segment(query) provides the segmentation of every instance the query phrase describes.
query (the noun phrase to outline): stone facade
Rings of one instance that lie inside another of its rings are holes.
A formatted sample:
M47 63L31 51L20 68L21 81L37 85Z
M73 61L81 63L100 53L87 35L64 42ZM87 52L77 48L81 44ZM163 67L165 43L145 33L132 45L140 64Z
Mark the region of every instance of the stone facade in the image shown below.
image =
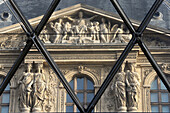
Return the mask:
M85 5L77 5L55 12L41 33L40 38L51 55L68 82L69 82L73 79L75 75L86 76L91 79L94 85L94 92L96 93L99 88L131 38L129 32L120 19L116 15ZM41 54L37 50L34 46L30 51L24 60L24 61L12 79L10 84L10 98L9 111L10 113L21 112L66 112L66 102L67 98L65 89L60 81ZM147 112L151 111L150 102L150 86L152 82L157 75L137 44L127 57L118 73L116 75L96 106L94 111L99 112L113 112L118 111L122 112L130 111L128 112L140 111ZM11 67L13 63L23 48L27 39L18 24L6 28L0 29L1 36L0 37L0 45L1 51L0 58L0 72L4 77ZM149 47L150 50L156 60L162 69L166 74L170 74L170 67L169 50L170 42L168 39L170 34L165 34L163 31L151 28L147 28L143 40ZM41 17L39 17L34 19L30 20L33 26L37 25ZM136 26L139 24L135 23L133 24Z

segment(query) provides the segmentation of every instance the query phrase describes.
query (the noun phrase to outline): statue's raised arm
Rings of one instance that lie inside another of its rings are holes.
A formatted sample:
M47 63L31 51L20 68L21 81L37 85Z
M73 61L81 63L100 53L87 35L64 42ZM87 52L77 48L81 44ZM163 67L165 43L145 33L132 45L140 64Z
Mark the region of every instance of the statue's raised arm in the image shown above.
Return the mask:
M64 16L64 18L68 18L67 19L74 22L75 21L77 20L75 19L74 19L69 16Z

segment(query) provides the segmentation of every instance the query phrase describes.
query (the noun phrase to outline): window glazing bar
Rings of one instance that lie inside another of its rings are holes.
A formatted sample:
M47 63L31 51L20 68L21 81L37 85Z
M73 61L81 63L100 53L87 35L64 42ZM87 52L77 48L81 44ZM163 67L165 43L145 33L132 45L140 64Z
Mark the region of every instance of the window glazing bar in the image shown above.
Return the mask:
M162 81L165 86L170 93L170 86L169 82L166 77L162 71L153 57L145 44L140 40L138 40L138 43L142 50L145 55L149 61L156 72L159 77Z
M110 0L112 4L117 11L119 15L122 19L125 24L129 30L131 34L135 33L136 31L128 17L120 5L117 0Z
M86 111L87 113L91 113L97 103L101 97L108 86L118 71L124 61L125 60L129 53L132 49L136 43L136 38L134 34L132 38L130 41L123 52L122 53L121 55L115 64L106 78L101 86L92 100L89 105Z
M13 8L18 16L21 20L21 21L29 32L30 32L31 35L33 35L32 39L34 43L34 44L36 47L41 53L45 58L48 63L60 80L68 93L76 105L80 112L84 112L84 108L81 104L79 100L74 92L71 88L69 84L58 68L56 64L52 58L47 50L46 50L44 45L37 36L36 36L34 31L32 27L21 11L14 1L12 0L11 1L13 2L10 2ZM50 15L49 10L47 10L47 14L46 12L47 17L44 17L40 23L41 25L40 24L37 28L39 34L43 28L48 20L55 9L54 6L56 5L50 4L51 8L50 10L52 11ZM56 3L60 3L56 0L54 0L58 2Z
M32 40L28 40L26 43L26 45L20 54L20 55L13 65L12 67L6 76L2 83L0 87L0 95L1 95L8 84L12 78L22 62L22 60L23 62L26 55L27 55L33 44L33 41ZM45 24L46 24L51 15L48 14L52 14L55 9L54 7L57 7L58 3L59 5L60 0L56 1L57 0L53 0L53 1L55 5L50 5L49 9L48 10L43 17L43 18L47 18L46 19L42 19L40 23ZM10 5L7 4L6 4L8 8L9 6L9 8L12 13L15 14L12 9L14 7L16 8L14 9L18 9L18 13L21 14L21 12L19 12L19 10L15 3L14 2L10 2L13 4L11 4L13 7L11 8L10 9ZM36 33L38 33L42 32L38 30L37 29L38 27L37 26L35 32L36 30L39 31ZM23 19L21 20L25 21L25 19L24 19L25 17L23 17ZM18 17L18 15L15 15L15 17ZM29 28L29 26L28 27L26 30L30 29ZM43 26L41 26L42 27L41 29L43 29ZM23 26L22 28L24 29ZM27 33L25 30L24 31ZM20 17L19 19L21 19ZM25 23L27 22L23 22ZM29 22L28 24L29 25ZM39 28L40 29L40 27Z
M139 34L142 34L148 25L151 20L153 16L156 12L164 0L156 0L147 14L141 24L137 30L138 35Z
M26 55L27 55L33 44L33 41L32 40L28 40L26 45L23 50L20 54L20 55L15 62L10 70L7 74L2 83L0 86L0 94L1 96L6 87L10 82L10 81L18 69L20 65L23 61Z

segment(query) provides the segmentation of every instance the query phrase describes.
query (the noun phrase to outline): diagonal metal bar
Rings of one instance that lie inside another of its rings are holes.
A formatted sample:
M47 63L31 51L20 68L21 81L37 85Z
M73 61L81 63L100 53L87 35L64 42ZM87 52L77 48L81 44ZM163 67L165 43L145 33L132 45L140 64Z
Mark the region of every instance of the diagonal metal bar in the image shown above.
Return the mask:
M157 0L152 7L146 16L138 29L139 31L139 33L136 31L131 23L131 22L124 12L120 5L117 1L118 0L111 0L112 3L115 8L119 14L126 25L133 35L133 37L116 63L109 74L104 81L102 85L91 102L86 110L86 112L91 112L94 108L97 103L104 92L115 75L125 59L128 54L134 46L137 41L140 47L141 45L141 47L145 54L148 59L150 60L151 64L153 64L154 69L156 69L158 74L163 78L165 83L163 84L167 83L167 89L169 90L168 82L165 76L163 76L163 74L159 67L157 65L151 54L149 54L149 52L146 47L137 36L141 36L141 35L146 28L146 27L149 23L154 14L161 4L162 3L161 1L163 0ZM134 42L132 41L133 39L134 41Z
M48 63L60 80L68 93L76 105L80 112L84 112L84 108L81 104L79 100L74 92L71 88L69 84L58 68L56 64L52 58L47 50L46 50L44 45L43 44L35 34L35 33L32 27L19 8L13 0L10 0L10 2L13 8L20 19L21 21L24 25L33 38L32 39L34 43L34 44L36 47L41 53L45 58ZM46 19L42 19L42 21L39 25L40 25L40 27L38 26L37 28L39 34L45 25L45 23L43 21L48 21L48 19L44 18ZM51 16L47 11L47 17L50 17ZM51 10L55 11L52 9L55 9L56 8L51 8ZM52 4L51 6L53 6Z
M131 22L122 9L117 1L118 0L111 0L112 3L115 7L121 17L130 31L133 35L133 37L125 49L116 63L105 80L97 93L91 102L86 110L84 111L84 109L81 105L79 102L77 106L77 104L75 103L78 108L81 111L79 112L91 112L94 108L100 98L111 81L124 61L128 54L137 42L145 54L146 56L153 66L156 71L157 68L159 74L157 75L163 76L162 73L162 72L145 45L137 36L141 36L141 35L147 26L150 21L150 20L155 12L158 8L162 2L164 0L158 0L156 1L147 15L140 26L137 31L134 28ZM33 30L31 25L30 24L27 20L23 18L24 16L20 12L18 7L17 6L15 10L19 11L18 14L22 21L28 31L31 31L30 33L32 36L32 41L31 41L29 40L28 39L28 43L33 43L33 41L38 50L41 52L46 59L49 64L55 73L59 76L60 80L62 79L62 80L66 79L64 77L58 68L56 64L53 60L48 52L45 48L43 44L40 40L36 35L40 33L44 26L43 23L39 24L39 26L37 26L37 30L35 30L35 32L32 31ZM64 84L69 86L65 86L64 86L68 92L69 93L71 93L72 89L69 89L70 86L66 80L66 84ZM78 99L74 92L73 93L72 97L71 97L74 102L78 101L80 100L76 100L76 98ZM166 80L167 80L165 76L163 77L165 80L166 81L162 81L166 83L166 82L168 83ZM167 84L167 85L168 86L170 84ZM49 17L51 16L50 14ZM75 94L75 99L74 97ZM66 88L68 87L68 89ZM15 68L15 65L14 66ZM79 105L80 104L80 107Z
M62 83L65 88L67 92L70 96L76 105L79 110L79 111L84 113L85 111L84 107L82 105L76 95L73 90L70 86L69 84L62 73L60 71L57 65L52 58L49 53L45 48L43 44L40 39L35 36L31 39L34 41L34 44L36 47L41 53L45 58L48 63L58 77Z
M90 113L94 108L97 103L104 92L114 77L118 71L120 67L128 55L129 53L132 49L136 43L136 38L134 34L132 38L121 55L113 67L108 75L99 89L89 105L86 111L88 113Z
M166 77L158 65L155 59L154 59L146 45L143 43L141 39L137 39L139 40L137 41L139 46L140 46L145 55L153 67L154 69L157 73L157 74L160 78L166 87L169 92L170 92L170 85ZM139 27L137 31L139 33L137 34L142 34L146 28L153 16L162 3L164 1L162 0L156 0L155 2L146 16Z
M169 92L170 92L170 86L169 82L166 77L162 71L153 57L145 44L140 40L136 41L138 42L138 44L141 48L143 52L149 61L156 72L159 77L162 81Z
M23 16L23 13L22 13L17 5L14 0L9 0L10 3L12 7L18 16L16 17L19 17L20 21L21 21L28 32L29 33L34 33L34 30L28 21L24 21L27 19Z
M164 0L156 0L147 14L141 24L137 30L138 34L142 34L146 28L153 16L156 12Z
M145 55L148 59L149 61L152 65L160 78L163 82L168 90L169 92L170 87L169 83L166 77L163 72L162 72L160 68L156 62L153 57L150 53L147 47L141 40L141 39L138 38L138 41L137 41L142 50L145 54ZM141 24L135 33L136 35L141 37L142 34L146 28L153 16L156 12L158 8L159 8L163 1L164 0L156 0L147 14L143 20ZM122 17L123 16L127 16L124 13L123 9L121 9L121 7L117 1L118 0L114 0L114 2L111 0L113 5L115 6L118 11L119 15L121 16L123 20L124 20L125 24L131 24L131 22L127 22L125 21L129 21L128 17ZM127 18L127 19L123 19L125 18ZM131 26L133 27L132 24ZM118 5L120 6L117 6Z
M33 41L32 40L28 40L25 47L24 48L21 53L17 60L15 62L10 70L3 81L0 87L0 95L1 95L8 84L9 82L12 78L20 65L31 48L33 44ZM55 9L54 7L57 7L58 3L59 5L60 0L56 1L57 0L53 0L53 4L55 4L55 6L53 5L54 6L50 5L50 6L43 17L43 18L40 23L44 24L48 23L47 22L50 17L49 13L50 14L52 14ZM8 4L7 5L11 11L12 12L13 12L12 8L10 8ZM37 29L39 25L38 25L36 29L38 31ZM14 16L18 17L17 15ZM43 29L43 28L44 27L40 28ZM27 31L25 30L24 30L25 32ZM24 29L23 26L22 28ZM39 32L40 34L40 31Z
M131 34L135 33L136 31L130 20L127 16L124 11L120 5L117 0L110 0L112 4L115 8L122 19L129 30Z
M16 72L20 65L23 61L26 55L27 55L33 44L32 40L28 40L26 45L23 50L20 54L20 55L17 59L8 73L0 86L0 94L1 96L3 92L10 81Z

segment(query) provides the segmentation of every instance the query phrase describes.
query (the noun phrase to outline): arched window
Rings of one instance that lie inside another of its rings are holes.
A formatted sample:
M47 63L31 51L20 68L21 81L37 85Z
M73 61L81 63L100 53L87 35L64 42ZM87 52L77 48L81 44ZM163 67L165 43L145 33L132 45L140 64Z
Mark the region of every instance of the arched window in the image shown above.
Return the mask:
M154 112L170 112L170 95L167 90L162 81L157 77L156 78L153 82L152 82L150 91L151 105L151 111Z
M76 77L74 77L72 81L70 81L71 88L72 88L79 99L82 105L86 108L91 101L94 96L94 85L92 81L93 80L91 80L85 76L82 77L78 76ZM66 106L66 112L79 112L79 111L68 94L67 93Z
M0 113L8 113L9 112L9 108L10 96L10 85L8 84L2 95L0 97ZM1 84L4 78L3 76L0 76L0 84Z

